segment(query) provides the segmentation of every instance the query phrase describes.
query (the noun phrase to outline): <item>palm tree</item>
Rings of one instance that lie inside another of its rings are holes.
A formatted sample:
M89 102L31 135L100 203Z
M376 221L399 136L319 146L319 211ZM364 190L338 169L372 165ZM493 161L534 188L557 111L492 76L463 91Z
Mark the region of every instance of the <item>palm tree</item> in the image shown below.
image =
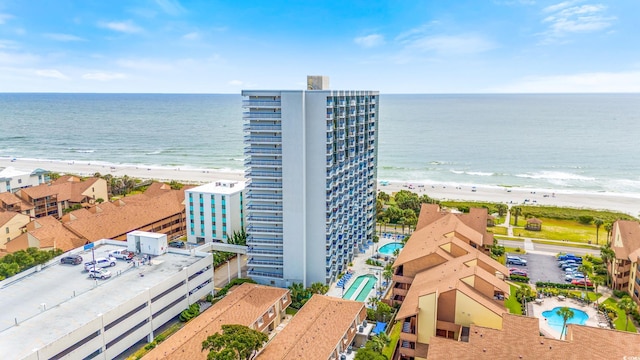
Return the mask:
M388 285L393 276L393 271L390 269L386 269L386 267L382 274L383 277L387 283Z
M626 296L622 298L618 304L618 308L624 311L626 316L625 331L628 331L628 322L629 316L636 308L636 304L630 297Z
M608 243L601 247L601 257L605 264L606 264L608 273L607 278L607 285L609 285L610 274L609 271L609 266L615 258L615 253L611 248L609 243Z
M517 226L518 224L518 217L521 213L521 208L519 207L513 207L512 210L514 218L514 226Z
M574 313L572 309L568 307L563 307L558 310L557 310L556 314L560 316L563 320L563 327L561 333L560 338L561 340L564 333L565 333L566 325L568 320L574 317Z
M583 273L584 275L584 281L585 293L587 290L587 281L591 274L592 268L590 265L586 264L583 264L578 267L578 271Z
M596 244L599 244L599 229L604 223L605 222L601 219L597 218L594 220L594 224L596 227Z
M320 282L314 282L316 283L312 283L308 290L313 294L322 294L322 295L327 293L329 289L329 286L324 284Z
M379 298L378 298L374 296L374 297L369 298L368 303L371 307L375 310L379 301Z
M610 235L613 228L613 224L609 222L609 223L604 224L604 228L607 232L607 238L606 243L608 244L610 240Z

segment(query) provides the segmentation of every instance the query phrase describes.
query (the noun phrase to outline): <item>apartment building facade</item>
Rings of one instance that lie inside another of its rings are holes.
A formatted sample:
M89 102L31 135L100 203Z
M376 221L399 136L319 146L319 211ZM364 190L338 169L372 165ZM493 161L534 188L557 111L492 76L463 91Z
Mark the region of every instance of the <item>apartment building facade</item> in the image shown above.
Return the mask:
M248 275L260 283L285 287L295 283L309 284L315 282L330 283L345 269L353 257L374 236L378 129L378 91L332 91L327 89L328 79L321 77L309 77L309 90L293 91L244 90L243 96L247 190L247 213Z
M234 232L244 230L244 214L245 182L220 180L215 182L195 187L185 191L186 209L187 239L189 243L220 242L227 242L229 236Z
M608 269L612 279L613 289L618 290L627 291L635 302L640 305L640 223L635 221L623 220L618 220L613 225L611 239L611 248L615 254L615 258L608 265Z
M0 193L7 192L15 192L20 189L43 184L49 181L49 171L39 168L32 171L27 171L15 169L14 167L7 167L0 170Z

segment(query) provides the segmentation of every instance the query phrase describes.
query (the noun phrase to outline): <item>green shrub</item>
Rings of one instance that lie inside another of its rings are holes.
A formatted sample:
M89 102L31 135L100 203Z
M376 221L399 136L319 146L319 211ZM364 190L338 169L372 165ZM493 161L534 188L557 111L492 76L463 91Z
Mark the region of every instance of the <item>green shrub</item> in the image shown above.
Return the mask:
M620 299L626 296L629 296L627 292L626 291L618 290L613 290L613 295L616 297Z
M250 283L256 283L255 281L251 279L241 278L235 278L237 279L233 279L230 283L225 286L219 291L217 292L216 296L220 297L225 296L229 289L234 286L242 284L247 282Z
M529 277L525 276L516 275L514 274L515 275L510 275L510 279L513 281L527 283L529 282Z
M179 317L180 321L185 322L187 322L192 319L199 315L200 311L200 307L198 303L193 303L195 304L191 304L188 308L181 312L180 316Z

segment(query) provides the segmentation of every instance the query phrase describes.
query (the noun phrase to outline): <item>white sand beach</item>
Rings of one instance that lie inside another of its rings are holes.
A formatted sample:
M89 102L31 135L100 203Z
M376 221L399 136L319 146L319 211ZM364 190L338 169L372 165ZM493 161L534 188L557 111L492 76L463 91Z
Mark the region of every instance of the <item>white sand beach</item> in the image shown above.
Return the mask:
M623 212L635 216L640 215L640 194L592 193L569 192L565 190L561 192L550 189L526 189L522 188L486 187L453 186L449 185L430 183L425 179L425 183L411 182L386 182L379 183L378 189L390 194L402 190L408 190L440 200L456 200L500 202L509 204L552 205L566 207L613 210ZM164 181L174 180L189 183L197 184L210 182L221 179L234 180L244 180L244 173L240 172L183 168L151 167L128 165L111 165L99 163L81 162L69 162L49 160L18 159L4 158L0 157L0 168L9 167L28 171L38 168L61 173L91 176L97 172L117 176L127 175L131 177Z

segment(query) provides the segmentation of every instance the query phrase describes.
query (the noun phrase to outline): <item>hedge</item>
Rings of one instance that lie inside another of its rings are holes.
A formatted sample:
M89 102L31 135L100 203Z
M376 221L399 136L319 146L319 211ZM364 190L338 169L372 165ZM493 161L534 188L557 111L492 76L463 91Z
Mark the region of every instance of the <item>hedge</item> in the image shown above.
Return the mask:
M510 279L513 281L525 283L528 283L530 279L526 276L522 276L513 274L514 275L510 275Z
M561 289L579 289L577 290L585 289L585 285L578 285L562 283L544 282L539 282L541 281L535 283L537 288L541 287L545 287ZM594 286L586 286L587 290L592 290Z

